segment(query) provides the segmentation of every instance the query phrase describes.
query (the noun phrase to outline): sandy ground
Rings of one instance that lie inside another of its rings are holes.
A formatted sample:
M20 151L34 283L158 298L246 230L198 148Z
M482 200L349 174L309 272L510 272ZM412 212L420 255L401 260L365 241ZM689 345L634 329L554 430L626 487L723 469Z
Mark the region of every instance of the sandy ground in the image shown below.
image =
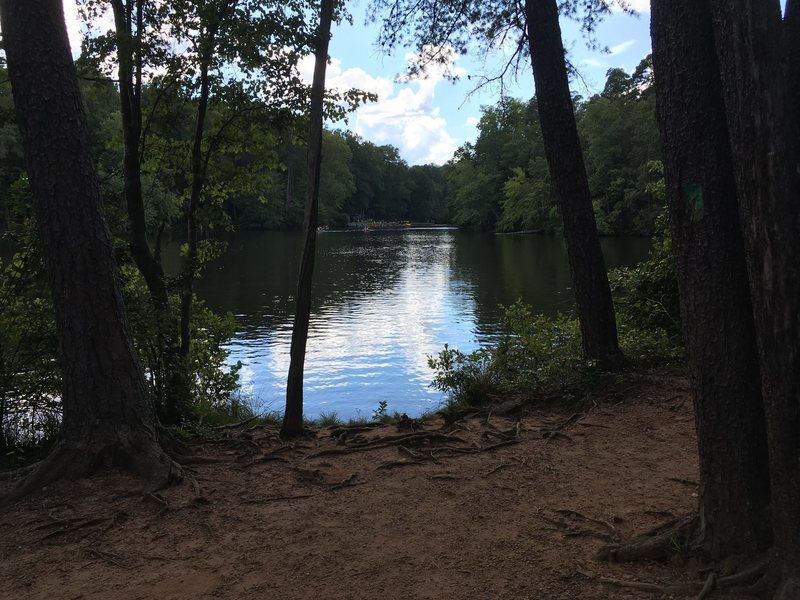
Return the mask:
M0 514L0 597L11 599L271 599L310 598L553 599L672 598L600 582L600 578L656 582L697 579L686 563L617 565L595 560L595 553L602 545L690 511L696 503L696 453L691 403L686 382L676 375L647 376L623 396L587 404L585 411L561 410L533 411L521 418L477 417L445 427L442 422L429 422L422 430L390 426L349 433L323 428L315 436L289 445L280 442L274 429L263 427L225 431L225 439L198 445L197 452L217 462L187 466L196 479L151 496L129 495L139 482L118 472L58 484ZM0 492L11 484L0 481Z

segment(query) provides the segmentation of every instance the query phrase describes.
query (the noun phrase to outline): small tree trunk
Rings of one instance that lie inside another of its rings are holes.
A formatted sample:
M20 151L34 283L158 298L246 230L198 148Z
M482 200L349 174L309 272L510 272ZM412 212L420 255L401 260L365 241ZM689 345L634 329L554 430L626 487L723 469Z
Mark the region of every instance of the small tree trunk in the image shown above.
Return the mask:
M694 394L696 428L699 446L700 488L699 508L703 548L714 558L759 552L769 544L769 476L766 435L755 332L730 149L710 12L706 0L655 0L652 5L652 34L657 110L663 149L667 198L671 215L673 248L677 269L683 328L687 346Z
M323 130L323 113L326 69L334 0L321 0L320 17L315 50L315 65L312 84L308 152L308 183L306 193L304 224L305 243L302 254L296 297L296 311L293 325L289 369L287 380L286 408L281 431L282 436L296 436L303 432L303 375L311 306L312 286L318 218L319 188Z
M536 94L545 151L554 190L559 203L581 330L584 353L588 359L596 361L599 368L612 371L622 369L627 362L619 348L614 310L605 266L599 241L590 192L570 92L556 0L526 0L527 33L536 89Z
M774 537L774 563L784 581L779 597L796 598L800 592L800 404L800 278L797 270L800 263L800 174L798 170L798 120L794 94L798 82L788 79L797 75L796 61L800 58L786 54L800 33L792 2L787 8L787 23L782 22L779 2L760 0L711 0L716 44L720 62L726 112L731 141L753 302L766 416L772 488L772 514Z
M89 150L87 122L82 107L76 72L72 62L60 0L1 0L0 9L5 50L33 195L35 214L53 300L63 374L62 406L63 410L62 438L46 461L5 499L20 496L57 477L84 475L101 466L121 465L163 483L180 471L164 453L157 440L155 419L129 333L116 272L111 238L103 212L99 184Z
M143 277L153 305L156 324L158 350L162 371L163 384L159 399L160 416L167 424L178 424L191 400L185 361L181 357L178 341L179 325L170 307L169 292L162 266L156 254L151 251L147 236L144 204L141 177L141 144L142 122L141 93L141 40L134 40L133 26L140 37L144 29L142 0L111 0L117 39L117 51L121 114L124 148L123 163L124 187L129 227L129 248L134 261Z

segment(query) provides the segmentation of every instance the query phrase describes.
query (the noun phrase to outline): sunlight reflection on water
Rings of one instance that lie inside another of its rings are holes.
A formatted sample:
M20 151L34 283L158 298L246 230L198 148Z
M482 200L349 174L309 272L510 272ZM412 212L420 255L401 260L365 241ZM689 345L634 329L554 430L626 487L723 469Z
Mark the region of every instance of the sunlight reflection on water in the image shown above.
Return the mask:
M499 304L510 304L519 297L548 313L570 308L569 277L561 240L556 237L466 234L446 229L405 230L358 232L326 232L319 237L312 313L305 371L305 413L310 417L335 411L340 418L369 417L383 399L390 410L416 415L439 406L442 395L429 387L433 374L426 359L447 344L467 352L490 340L499 327ZM232 362L243 362L240 378L244 391L254 398L257 409L282 411L288 366L295 279L299 263L300 235L281 232L238 233L226 254L211 265L196 288L212 309L237 315L237 335L229 346ZM631 264L646 255L648 240L628 240L629 249L618 251L608 262ZM618 244L620 239L603 241Z

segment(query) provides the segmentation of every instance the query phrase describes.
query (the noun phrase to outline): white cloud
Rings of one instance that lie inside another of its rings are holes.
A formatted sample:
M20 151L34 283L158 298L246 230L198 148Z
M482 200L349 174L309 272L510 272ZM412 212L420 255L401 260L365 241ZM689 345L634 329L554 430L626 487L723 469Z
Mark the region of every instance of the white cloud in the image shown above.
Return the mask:
M448 63L428 65L420 76L402 78L397 80L371 75L359 68L342 69L341 61L333 58L327 70L326 84L329 88L348 89L354 87L377 94L378 101L360 107L350 118L352 130L364 138L378 144L391 144L398 148L402 157L412 165L429 163L442 164L451 158L460 142L448 133L448 122L440 115L440 108L435 101L436 87L450 75L463 76L467 73L456 64L457 56L450 51ZM313 71L313 57L307 57L300 65L301 76L309 82ZM414 54L407 54L406 58L410 63L418 59Z
M602 61L597 59L592 58L588 58L581 61L585 65L598 68L605 68L606 64Z
M64 0L63 5L69 40L73 55L76 56L79 54L81 45L81 29L82 25L78 15L77 6L75 0Z
M81 49L81 44L84 28L83 23L78 13L78 5L77 0L63 0L63 6L68 35L73 57L78 57ZM94 30L101 32L114 29L113 15L110 9L107 9L93 25Z
M650 13L650 0L628 0L629 7L639 12L646 13Z
M609 56L615 56L622 53L626 51L630 48L636 43L636 39L632 39L616 45L609 48Z
M472 127L476 127L479 123L480 119L477 117L471 116L466 118L465 123L468 126Z

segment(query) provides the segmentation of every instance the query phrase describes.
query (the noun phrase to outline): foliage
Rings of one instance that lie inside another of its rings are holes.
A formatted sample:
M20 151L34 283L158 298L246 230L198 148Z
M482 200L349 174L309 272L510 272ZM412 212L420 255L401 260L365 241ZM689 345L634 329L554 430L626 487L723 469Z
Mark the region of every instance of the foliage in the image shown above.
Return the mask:
M655 119L655 97L651 83L651 59L647 56L630 76L621 69L609 69L604 92L590 99L580 110L579 124L591 190L600 233L607 234L623 233L648 234L653 231L655 218L663 205L663 200L657 199L649 187L655 174L649 166L659 158L658 130Z
M429 366L436 371L432 386L450 394L451 405L474 406L497 402L504 397L540 397L576 394L591 382L592 368L583 361L577 321L564 315L553 318L533 314L531 308L518 301L505 310L503 333L494 345L481 348L469 354L447 347L436 357L429 357Z
M483 108L476 143L462 146L448 165L445 172L453 222L465 228L504 231L560 231L561 224L551 187L535 98L527 103L511 98L502 98L495 106ZM659 176L649 168L660 156L651 81L650 61L648 56L630 76L620 69L610 69L604 92L585 102L576 99L578 125L585 153L587 171L599 229L604 234L648 234L653 231L655 218L663 204L655 195L651 186Z
M22 449L32 446L48 445L57 436L60 420L60 384L57 343L51 303L40 258L29 222L21 230L25 235L16 239L19 249L9 261L0 261L0 449L4 454L11 449Z
M435 357L429 357L429 367L435 371L432 386L449 394L450 406L474 406L499 402L501 398L520 397L527 400L555 396L568 399L580 396L594 384L598 374L593 364L583 358L578 320L562 314L555 317L534 314L531 308L519 301L505 309L503 330L496 343L466 354L447 346ZM677 288L665 218L662 214L657 221L660 233L655 239L649 260L634 268L611 271L610 277L616 300L620 347L635 366L679 362L685 357L680 336Z
M228 364L229 353L223 347L234 336L236 323L232 315L219 316L212 312L200 301L196 299L192 317L192 341L188 362L188 375L190 382L192 405L185 408L184 418L186 422L192 422L216 412L229 412L235 419L236 405L240 400L238 393L238 372L241 367L239 363L232 366ZM132 264L124 264L120 269L124 297L136 349L150 385L152 398L162 398L161 392L166 384L163 378L168 377L158 345L158 326L154 320L148 293L142 277ZM179 300L175 294L171 300L176 307Z
M374 410L372 416L373 421L378 422L385 422L390 419L388 412L388 402L385 400L381 400L377 409Z
M655 229L649 259L634 267L615 269L609 272L609 280L617 311L618 326L622 343L626 346L626 355L633 359L646 362L653 357L663 360L676 360L683 357L683 346L681 337L679 300L676 275L672 253L672 244L669 232L668 216L663 206L655 220ZM648 189L660 202L664 197L663 165L659 162L653 162L648 165L652 175L659 178Z

